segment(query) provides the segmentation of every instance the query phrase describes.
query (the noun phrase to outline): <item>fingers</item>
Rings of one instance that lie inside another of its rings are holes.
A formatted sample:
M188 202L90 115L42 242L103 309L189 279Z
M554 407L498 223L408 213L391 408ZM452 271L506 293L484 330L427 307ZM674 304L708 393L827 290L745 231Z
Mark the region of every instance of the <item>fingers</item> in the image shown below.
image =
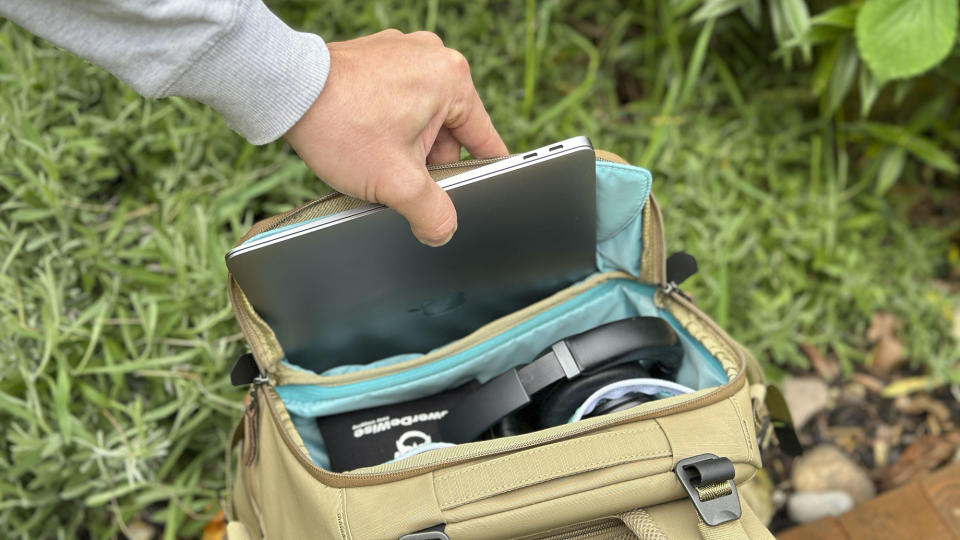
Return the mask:
M449 129L441 127L437 134L436 138L427 156L426 161L429 164L453 162L459 160L461 143L452 135Z
M432 180L421 162L418 166L413 162L406 168L408 173L391 175L389 180L384 179L377 186L376 200L394 209L409 221L411 230L420 242L433 247L445 244L451 239L457 227L457 217L455 208L447 193Z
M406 35L408 38L416 40L428 45L443 47L443 40L435 33L427 31L416 31Z
M509 154L506 146L494 127L475 89L471 88L467 103L463 105L459 117L455 117L447 125L455 138L463 144L474 158L484 158L502 156Z
M494 127L472 82L468 65L466 59L458 51L450 51L451 70L461 78L461 95L455 97L444 124L452 132L453 136L464 145L474 158L482 158L502 156L509 153L506 146Z

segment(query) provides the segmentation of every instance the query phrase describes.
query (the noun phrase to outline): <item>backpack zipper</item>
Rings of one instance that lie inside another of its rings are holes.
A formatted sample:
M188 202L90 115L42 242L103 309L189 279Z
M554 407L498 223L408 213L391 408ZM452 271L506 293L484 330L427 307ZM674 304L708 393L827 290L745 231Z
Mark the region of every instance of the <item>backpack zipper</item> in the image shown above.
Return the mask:
M536 538L536 540L587 540L592 538L596 538L599 534L623 527L624 523L619 519L611 519L579 526L572 526L566 531L547 536L541 536Z
M509 154L505 156L457 161L427 165L427 170L431 171L458 168L473 168L497 162L520 154Z
M250 401L244 412L244 434L243 457L244 465L248 467L252 465L256 459L258 448L259 412L258 393L258 387L269 382L262 371L253 381L251 385L250 396Z

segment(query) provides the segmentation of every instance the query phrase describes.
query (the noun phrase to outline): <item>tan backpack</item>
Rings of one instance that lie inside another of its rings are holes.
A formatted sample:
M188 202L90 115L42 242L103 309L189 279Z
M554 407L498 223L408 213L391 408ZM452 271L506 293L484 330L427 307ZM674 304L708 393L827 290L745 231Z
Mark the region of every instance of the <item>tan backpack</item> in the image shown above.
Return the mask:
M230 297L259 372L251 385L248 406L233 438L242 445L226 510L229 538L440 540L521 538L580 539L773 538L736 490L762 467L757 435L765 420L763 377L753 357L700 310L667 277L662 215L650 190L650 174L609 153L597 151L598 214L608 221L598 225L598 270L593 276L530 306L492 322L461 339L413 359L342 374L320 375L289 365L271 328L260 318L234 280L230 278ZM362 409L371 392L386 400L394 388L443 379L450 371L440 368L454 361L472 376L483 375L482 345L496 339L537 340L541 347L566 336L559 320L578 319L583 326L607 323L613 315L655 315L667 319L685 342L684 379L696 392L657 400L625 410L535 432L436 449L396 461L341 473L323 469L323 445L309 429L311 414ZM256 224L240 243L278 229L361 205L361 201L336 193ZM492 160L477 160L431 168L438 180Z

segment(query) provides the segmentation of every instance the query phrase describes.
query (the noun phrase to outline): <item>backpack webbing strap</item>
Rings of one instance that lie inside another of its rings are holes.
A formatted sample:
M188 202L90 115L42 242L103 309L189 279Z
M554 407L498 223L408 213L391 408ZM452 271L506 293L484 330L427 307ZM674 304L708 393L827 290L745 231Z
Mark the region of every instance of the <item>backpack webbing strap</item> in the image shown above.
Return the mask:
M704 540L772 539L774 538L746 502L742 506L742 514L740 518L715 526L709 526L700 519L690 501L680 500L643 509L637 509L617 515L639 540L674 540L698 537ZM697 528L693 529L691 518L696 514Z
M732 540L750 538L745 529L740 519L733 520L719 525L713 526L707 525L698 515L698 529L703 540Z
M668 540L666 536L661 529L646 510L642 509L638 509L623 513L618 516L631 531L641 540Z

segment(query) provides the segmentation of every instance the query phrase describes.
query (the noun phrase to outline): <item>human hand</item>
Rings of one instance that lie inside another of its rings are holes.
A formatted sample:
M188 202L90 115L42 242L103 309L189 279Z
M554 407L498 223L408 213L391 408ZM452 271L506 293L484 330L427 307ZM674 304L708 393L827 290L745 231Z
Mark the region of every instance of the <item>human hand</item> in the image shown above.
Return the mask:
M345 42L328 43L331 59L331 67L323 92L301 119L283 137L315 173L338 191L392 207L409 221L413 233L424 245L439 246L449 241L457 228L457 214L450 198L429 176L425 164L459 160L461 143L476 159L508 154L507 148L493 126L474 87L466 59L458 52L444 47L439 37L429 32L402 33L396 30L385 31Z

